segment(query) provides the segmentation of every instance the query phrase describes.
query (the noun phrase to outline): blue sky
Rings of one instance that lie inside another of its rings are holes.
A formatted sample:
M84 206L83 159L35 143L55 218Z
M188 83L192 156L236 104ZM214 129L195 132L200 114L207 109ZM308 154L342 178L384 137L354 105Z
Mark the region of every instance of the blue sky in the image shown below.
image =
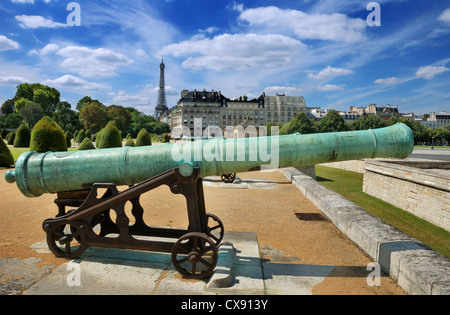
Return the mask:
M239 1L217 0L144 0L128 1L106 0L95 1L81 0L75 1L80 7L81 26L67 26L68 4L72 1L56 0L0 0L0 104L14 96L17 85L24 82L38 82L57 88L61 93L61 98L75 105L86 94L108 105L113 104L135 107L147 114L153 114L156 103L159 77L159 64L163 54L166 65L166 80L169 106L175 106L183 89L220 90L227 97L233 98L243 95L258 97L264 91L268 94L282 93L306 97L307 106L348 110L353 106L366 106L372 103L398 105L401 112L421 114L431 112L450 111L450 3L446 1L402 0L381 0L377 2L381 10L381 26L369 26L367 22L369 1L301 0L283 0L273 1L259 0Z

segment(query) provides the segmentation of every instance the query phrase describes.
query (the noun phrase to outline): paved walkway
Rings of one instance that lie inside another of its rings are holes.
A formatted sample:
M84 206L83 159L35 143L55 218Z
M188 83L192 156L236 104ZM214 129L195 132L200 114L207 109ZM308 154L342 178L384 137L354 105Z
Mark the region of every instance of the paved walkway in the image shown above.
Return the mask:
M208 211L222 219L227 233L219 257L217 272L210 281L187 281L174 271L167 254L92 248L85 253L82 260L70 262L55 258L48 251L41 225L44 220L56 215L56 207L53 203L54 196L45 196L35 199L28 199L20 195L17 188L0 180L0 207L0 294L177 294L296 294L391 294L400 295L406 293L386 275L381 273L380 286L369 286L367 279L373 270L366 268L372 261L329 221L300 221L296 214L320 214L319 210L307 199L279 172L264 173L257 172L238 175L242 182L224 186L217 177L205 179L205 200ZM153 226L186 227L187 218L184 198L172 195L167 187L162 187L143 196L141 202L146 212L144 219ZM6 171L0 171L1 179Z

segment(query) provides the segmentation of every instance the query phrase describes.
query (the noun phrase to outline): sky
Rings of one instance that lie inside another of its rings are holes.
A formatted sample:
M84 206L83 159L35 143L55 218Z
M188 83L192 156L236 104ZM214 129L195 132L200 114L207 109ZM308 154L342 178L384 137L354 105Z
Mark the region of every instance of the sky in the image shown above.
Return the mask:
M450 113L450 5L449 1L403 0L358 1L316 0L252 0L240 1L218 0L141 0L129 1L107 0L90 1L38 0L0 0L0 104L14 97L17 85L24 83L41 83L57 88L61 93L61 99L68 101L75 107L78 101L86 95L107 105L113 104L134 107L148 115L153 115L157 102L160 62L164 57L168 107L176 106L182 90L215 90L230 98L246 95L250 98L258 97L264 92L268 95L283 94L305 97L308 107L349 111L351 106L386 105L398 105L400 112L420 114L445 111Z

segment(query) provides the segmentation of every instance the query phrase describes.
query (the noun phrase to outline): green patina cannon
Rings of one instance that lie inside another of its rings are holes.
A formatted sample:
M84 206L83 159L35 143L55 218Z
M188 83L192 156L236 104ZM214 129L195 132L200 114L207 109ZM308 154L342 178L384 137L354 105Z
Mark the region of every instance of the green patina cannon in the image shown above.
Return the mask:
M398 124L391 127L373 130L323 134L231 139L224 138L148 147L132 147L86 151L40 154L33 152L23 154L17 162L15 170L7 172L5 178L8 183L16 183L20 191L27 197L38 197L44 194L57 194L58 215L54 218L46 220L43 225L49 247L56 256L71 259L78 258L90 247L107 247L172 253L173 266L186 278L202 279L211 275L217 263L218 249L224 234L224 226L220 219L206 212L202 180L209 176L300 166L368 158L408 158L412 152L414 143L412 131L405 124ZM173 194L181 194L186 198L189 224L187 230L147 226L143 219L144 210L140 203L141 195L166 184ZM135 223L131 225L125 207L129 202L132 206L132 215ZM118 186L125 186L125 190L119 191ZM166 240L175 238L176 242L170 242Z

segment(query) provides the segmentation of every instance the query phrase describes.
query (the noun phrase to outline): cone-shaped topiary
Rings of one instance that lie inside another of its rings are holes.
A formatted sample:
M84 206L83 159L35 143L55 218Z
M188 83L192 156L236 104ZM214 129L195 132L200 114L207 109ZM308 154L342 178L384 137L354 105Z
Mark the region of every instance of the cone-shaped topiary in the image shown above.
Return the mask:
M136 146L151 146L152 144L151 140L150 135L146 129L144 127L139 133L136 142Z
M113 148L122 147L122 139L119 131L115 125L116 124L112 121L107 124L107 125L104 129L101 136L100 142L99 149Z
M84 129L83 129L79 131L75 140L76 143L81 143L86 137L86 133Z
M80 151L89 150L95 150L95 147L92 141L87 137L86 137L81 144L78 150Z
M136 146L133 140L133 139L130 138L130 140L129 138L125 144L125 147L134 147Z
M67 151L67 144L65 136L63 131L61 127L54 121L49 117L45 115L35 126L32 132L31 137L31 143L30 150L35 151L39 153L54 152L60 152Z
M23 124L19 128L16 132L16 134L14 142L14 147L17 148L29 148L30 146L30 141L31 135L30 131L27 126Z
M16 134L13 130L12 133L11 131L8 135L7 141L9 146L10 145L13 145L14 143L15 138Z
M170 138L168 134L166 132L162 137L161 142L164 143L170 143Z
M0 167L8 167L14 165L14 159L12 154L8 147L1 136L0 137Z
M6 129L3 129L0 134L0 135L3 139L7 139L6 138L9 133Z
M69 148L72 146L72 142L71 141L73 138L73 136L71 132L69 131L68 130L65 134L67 145L68 149Z
M104 128L102 129L98 132L96 136L96 140L95 143L97 148L100 148L100 144L102 136L104 129Z

